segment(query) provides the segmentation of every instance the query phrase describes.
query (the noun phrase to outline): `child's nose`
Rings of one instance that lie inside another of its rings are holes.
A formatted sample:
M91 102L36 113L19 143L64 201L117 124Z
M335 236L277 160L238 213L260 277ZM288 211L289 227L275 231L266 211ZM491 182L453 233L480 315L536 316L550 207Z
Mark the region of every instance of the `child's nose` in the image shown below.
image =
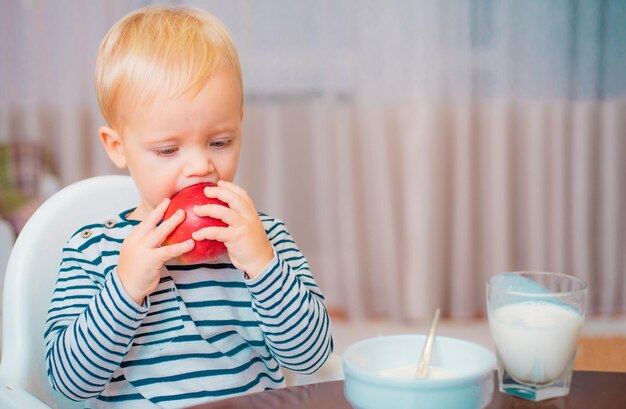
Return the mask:
M211 160L205 155L200 153L196 153L189 157L186 164L186 172L187 176L203 176L208 174L213 171L213 166Z

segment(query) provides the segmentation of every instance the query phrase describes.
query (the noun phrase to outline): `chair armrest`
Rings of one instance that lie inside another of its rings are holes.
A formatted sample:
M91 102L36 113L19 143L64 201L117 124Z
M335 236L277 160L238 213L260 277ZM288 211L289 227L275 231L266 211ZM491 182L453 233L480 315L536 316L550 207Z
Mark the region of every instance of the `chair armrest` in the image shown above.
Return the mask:
M0 384L0 408L7 409L20 409L24 408L35 409L49 409L51 408L23 389L5 384Z

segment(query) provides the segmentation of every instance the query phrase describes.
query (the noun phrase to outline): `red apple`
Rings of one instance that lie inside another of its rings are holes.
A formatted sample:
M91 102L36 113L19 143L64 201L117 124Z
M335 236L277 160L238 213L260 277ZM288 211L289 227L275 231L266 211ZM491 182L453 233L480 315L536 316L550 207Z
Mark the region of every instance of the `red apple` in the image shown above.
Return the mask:
M193 210L195 205L217 204L228 206L227 204L218 199L205 197L204 188L208 186L217 186L213 183L208 182L193 185L183 189L172 196L170 204L166 211L163 219L165 220L172 216L179 209L183 209L186 214L185 220L178 225L166 239L163 243L165 245L173 244L185 241L192 238L192 233L202 228L213 226L227 226L223 221L210 217L201 217L196 215ZM201 241L196 241L194 248L190 251L178 257L177 260L183 264L194 264L206 262L211 262L223 256L227 251L225 245L221 242L214 240L203 240Z

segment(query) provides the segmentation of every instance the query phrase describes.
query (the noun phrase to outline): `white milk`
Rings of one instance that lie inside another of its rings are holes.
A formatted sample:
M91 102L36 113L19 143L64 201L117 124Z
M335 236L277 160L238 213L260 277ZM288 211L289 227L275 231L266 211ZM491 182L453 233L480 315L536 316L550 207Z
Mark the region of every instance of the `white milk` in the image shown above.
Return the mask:
M491 330L499 356L503 361L508 373L518 381L529 383L547 383L560 377L574 358L579 334L583 320L583 316L566 307L544 302L525 302L501 306L490 314L489 321Z
M400 367L384 369L379 371L379 374L384 376L398 378L404 378L408 379L413 378L417 379L417 369L418 365L408 365ZM429 370L426 379L446 379L456 377L456 372L448 369L437 367L429 366Z

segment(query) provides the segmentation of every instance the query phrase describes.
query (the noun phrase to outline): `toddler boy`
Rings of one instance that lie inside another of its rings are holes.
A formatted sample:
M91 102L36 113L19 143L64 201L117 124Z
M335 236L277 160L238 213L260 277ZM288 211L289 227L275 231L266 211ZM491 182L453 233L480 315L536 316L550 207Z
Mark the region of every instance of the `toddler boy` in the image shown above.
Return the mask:
M189 8L149 7L131 13L112 27L99 48L96 65L96 93L107 125L98 130L106 152L117 167L128 169L142 197L138 206L80 229L66 245L46 325L46 359L51 386L72 400L86 400L86 407L175 408L189 406L211 399L285 386L280 366L303 373L316 372L332 351L330 322L321 293L309 271L308 264L281 221L257 212L251 198L234 181L242 140L243 88L238 55L228 32L216 18L203 11ZM205 194L229 204L196 206L196 215L220 218L228 227L208 227L195 232L192 240L172 245L161 244L185 216L182 211L162 221L171 196L185 187L202 182L215 182L218 186L205 189ZM191 250L199 240L219 240L227 246L228 256L211 264L181 265L172 259Z

